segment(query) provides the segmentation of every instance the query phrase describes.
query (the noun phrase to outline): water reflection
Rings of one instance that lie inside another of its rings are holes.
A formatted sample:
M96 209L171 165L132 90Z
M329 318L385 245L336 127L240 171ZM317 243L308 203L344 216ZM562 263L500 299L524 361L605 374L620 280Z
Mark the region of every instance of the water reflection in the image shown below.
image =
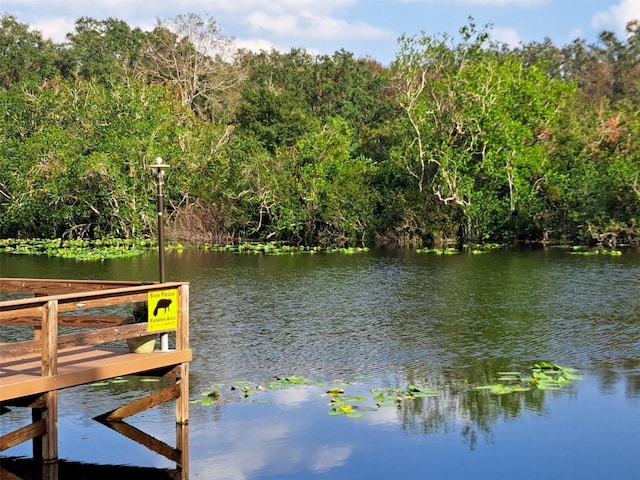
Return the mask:
M425 471L433 478L489 478L501 469L521 472L522 465L534 465L538 478L634 478L640 474L638 457L640 408L640 253L631 250L620 257L576 257L556 249L475 255L441 256L375 252L357 256L319 255L275 257L189 252L167 257L168 279L191 281L192 398L196 399L217 384L227 399L208 407L191 405L191 471L194 478L217 479L266 478L378 478ZM319 381L350 380L346 393L366 396L365 405L375 407L370 390L377 387L405 388L410 383L436 388L440 395L367 411L363 419L330 416L324 389L310 385L261 393L257 399L270 401L267 405L235 397L228 385L239 380L265 385L275 377L293 375ZM154 279L157 269L156 258L147 257L72 268L53 260L37 260L37 275L24 268L24 259L2 262L2 275L13 276ZM580 369L585 379L558 392L536 390L500 396L472 390L472 386L496 383L499 371L526 371L540 359ZM162 409L139 420L160 438L172 435L162 424L173 411ZM157 468L168 466L126 442L113 447L131 452L126 461ZM60 422L74 422L75 435L84 436L91 445L104 439L104 432L78 422L72 412ZM106 456L92 453L80 442L67 438L69 457L104 462ZM92 410L81 395L67 400L72 411ZM111 389L107 395L127 395Z
M101 465L67 461L62 460L53 464L45 465L37 464L29 460L21 458L3 458L0 467L0 478L10 480L31 480L42 479L53 480L78 479L109 480L117 479L122 480L186 480L179 470L163 469L116 465Z

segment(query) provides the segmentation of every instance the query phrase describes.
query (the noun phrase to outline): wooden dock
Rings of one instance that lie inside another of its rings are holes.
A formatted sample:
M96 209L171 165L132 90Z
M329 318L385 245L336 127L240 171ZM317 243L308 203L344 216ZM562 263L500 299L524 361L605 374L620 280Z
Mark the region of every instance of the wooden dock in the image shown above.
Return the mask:
M55 468L58 457L58 390L128 375L162 376L176 379L170 386L96 417L100 422L175 462L179 478L188 479L188 369L192 354L189 348L189 284L184 282L154 283L0 278L0 293L20 294L22 298L0 301L0 334L4 325L26 327L28 339L0 343L0 405L3 409L17 407L31 408L32 423L0 436L0 452L26 441L32 440L34 459L41 460L49 478L56 479ZM125 418L171 400L176 401L176 447L172 447L126 423ZM131 353L125 345L125 339L167 333L172 334L174 345L167 351L154 351L150 353ZM131 316L121 313L137 302L146 302L149 316L146 322L131 323ZM61 327L69 327L66 331L80 330L75 333L58 334ZM2 465L0 477L4 478Z

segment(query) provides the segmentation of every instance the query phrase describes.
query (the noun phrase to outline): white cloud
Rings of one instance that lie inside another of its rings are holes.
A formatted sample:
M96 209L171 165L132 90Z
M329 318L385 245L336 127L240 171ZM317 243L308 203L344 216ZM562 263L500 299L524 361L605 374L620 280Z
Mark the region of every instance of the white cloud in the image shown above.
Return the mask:
M329 445L317 443L309 430L313 423L306 422L303 415L291 415L287 418L264 413L261 417L238 418L232 421L224 421L224 431L219 423L207 428L197 428L190 431L190 467L192 471L205 472L215 469L215 479L242 480L254 477L266 468L274 468L281 473L289 473L297 471L327 472L344 465L353 454L354 446L337 439ZM220 439L215 442L209 441L212 436ZM286 391L291 393L291 388Z
M448 0L449 3L460 3L475 6L494 6L499 7L516 5L517 6L534 6L547 4L551 2L551 0ZM429 2L435 3L438 2L442 3L445 0L399 0L404 3Z
M66 34L74 30L75 21L68 17L50 17L46 18L37 18L29 23L30 30L36 30L41 32L43 37L52 39L54 42L59 43L63 42L66 38Z
M274 35L282 37L287 37L313 39L349 39L353 38L362 39L389 38L392 33L388 30L374 27L361 22L351 22L310 11L304 12L284 12L279 15L274 15L264 11L257 11L247 16L245 21L252 31L259 34Z
M145 0L3 0L3 8L15 14L19 20L26 22L33 28L41 31L44 36L59 42L65 40L65 34L73 31L75 22L81 15L100 19L111 17L125 20L130 26L150 30L155 26L156 18L168 18L179 13L196 12L210 13L221 22L221 27L225 27L223 18L232 23L244 25L249 31L241 38L237 38L239 45L252 50L270 49L278 39L288 39L302 43L308 40L323 41L395 39L397 35L389 29L374 26L363 21L348 18L348 9L363 0L246 0L224 1L198 0L155 0L151 9Z
M236 40L235 45L240 49L247 50L253 52L259 52L261 51L270 52L272 49L279 50L273 43L267 40L263 39L255 38L247 38L249 39Z
M583 34L583 30L580 28L575 28L571 30L570 34L570 38L575 39L582 38Z
M498 28L494 27L491 31L491 36L493 40L500 42L505 43L511 47L515 47L519 45L522 41L518 33L515 29L511 28Z
M313 452L312 457L310 460L311 468L314 472L324 472L341 466L351 457L353 450L353 446L349 445L332 447L328 446L322 446Z
M619 4L612 6L608 10L599 12L592 17L592 25L595 29L602 30L612 30L616 33L620 34L624 34L627 23L632 20L640 20L640 0L621 0Z

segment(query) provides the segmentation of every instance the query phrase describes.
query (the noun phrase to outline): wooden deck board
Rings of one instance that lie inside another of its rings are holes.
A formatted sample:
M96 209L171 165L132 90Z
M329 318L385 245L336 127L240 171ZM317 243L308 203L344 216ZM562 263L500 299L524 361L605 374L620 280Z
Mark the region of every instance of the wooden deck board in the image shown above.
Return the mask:
M138 374L181 364L192 359L191 349L164 352L160 351L143 354L129 353L127 349L103 347L77 347L61 350L58 354L57 374L50 377L41 377L41 357L38 355L26 360L7 361L0 363L0 402L89 383L125 375Z
M127 375L151 375L173 377L176 383L110 412L118 421L104 421L124 428L115 430L176 462L184 476L188 478L188 445L189 363L192 359L192 352L189 348L189 285L185 282L144 283L134 282L96 282L0 278L0 292L16 292L30 296L0 302L0 325L14 325L33 329L31 340L0 344L0 405L26 407L32 410L31 424L0 436L0 452L31 439L33 443L33 456L45 465L54 465L58 458L58 390ZM176 448L164 448L165 444L137 429L128 429L121 419L170 400L176 402ZM162 318L154 313L155 320L170 320L167 330L150 329L148 323L127 324L123 316L115 315L116 311L106 312L106 308L127 305L137 302L148 302L166 293L177 300L177 309L170 317ZM129 353L128 349L105 347L116 342L146 334L149 329L160 334L175 332L175 350L140 354ZM60 335L60 326L85 327L82 332Z

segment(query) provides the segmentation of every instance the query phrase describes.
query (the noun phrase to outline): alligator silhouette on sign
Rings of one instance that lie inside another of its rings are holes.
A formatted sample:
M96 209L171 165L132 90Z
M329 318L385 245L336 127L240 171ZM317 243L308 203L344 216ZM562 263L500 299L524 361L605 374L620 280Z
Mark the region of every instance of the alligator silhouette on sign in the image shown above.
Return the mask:
M159 299L153 311L153 317L157 316L160 309L164 310L164 313L166 313L168 309L172 302L172 299L161 298L163 299Z

